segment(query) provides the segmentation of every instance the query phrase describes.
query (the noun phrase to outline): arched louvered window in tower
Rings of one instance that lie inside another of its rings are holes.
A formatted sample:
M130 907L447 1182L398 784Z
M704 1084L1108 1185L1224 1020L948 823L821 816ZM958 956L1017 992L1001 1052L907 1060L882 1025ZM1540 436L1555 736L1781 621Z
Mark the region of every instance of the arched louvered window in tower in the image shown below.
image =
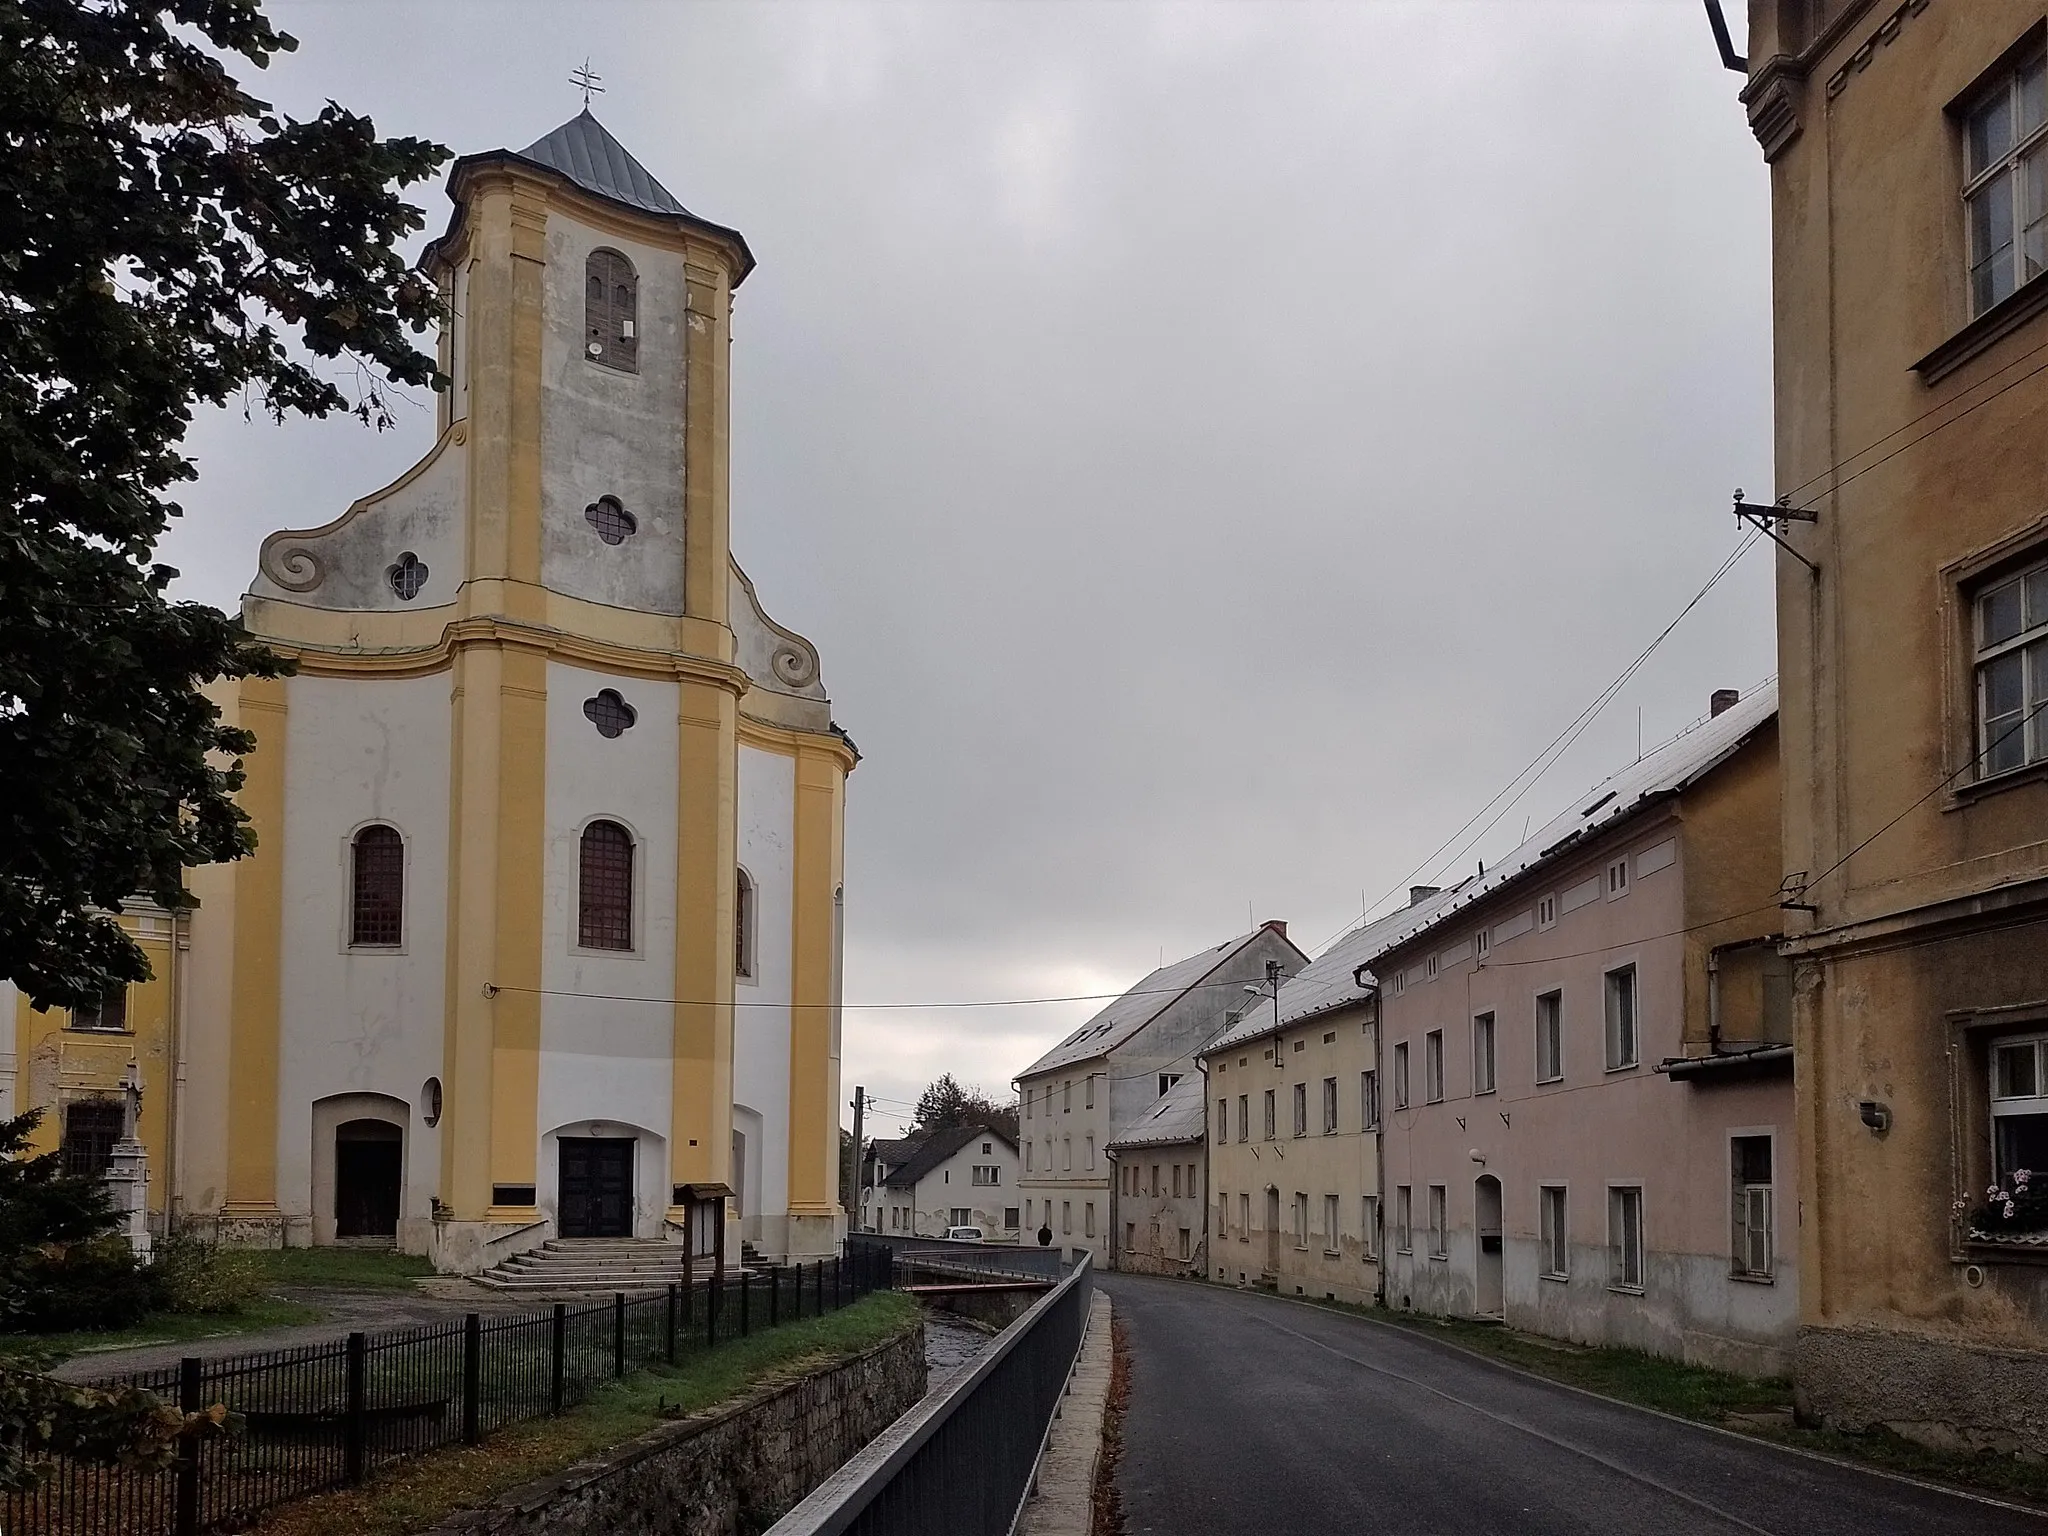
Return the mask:
M588 824L581 837L579 871L578 942L581 948L624 951L632 949L632 914L634 843L630 833L616 822L601 820Z
M626 372L637 372L637 276L631 262L621 252L600 247L592 252L586 262L586 355L591 361Z
M735 977L750 980L754 974L752 947L753 941L755 887L747 871L737 870L735 918Z
M404 849L402 837L394 827L379 824L363 828L353 839L350 941L352 946L393 947L403 942L403 915Z

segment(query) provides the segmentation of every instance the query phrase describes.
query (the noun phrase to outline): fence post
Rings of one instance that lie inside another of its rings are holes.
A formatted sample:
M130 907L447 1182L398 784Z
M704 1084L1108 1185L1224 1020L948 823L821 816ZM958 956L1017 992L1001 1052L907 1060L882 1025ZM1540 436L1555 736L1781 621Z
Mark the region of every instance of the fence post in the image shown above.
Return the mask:
M750 1333L750 1291L751 1273L743 1269L740 1278L740 1333L743 1338Z
M188 1433L179 1444L177 1469L175 1527L176 1536L197 1536L199 1525L200 1462L198 1438ZM202 1361L195 1357L187 1357L180 1361L179 1407L185 1415L200 1412Z
M346 1407L344 1425L344 1477L349 1486L360 1485L366 1476L366 1334L358 1331L348 1334L346 1346Z
M481 1438L480 1422L482 1369L481 1364L481 1322L479 1314L472 1312L465 1316L463 1354L463 1405L462 1432L464 1444L477 1445Z
M665 1317L664 1354L667 1364L674 1365L677 1357L679 1299L679 1287L672 1282L667 1288Z
M626 1298L624 1293L615 1293L613 1312L613 1362L615 1378L625 1375Z
M770 1286L770 1295L769 1326L772 1328L779 1325L780 1295L780 1266L771 1266L769 1274Z
M717 1339L718 1314L720 1309L722 1289L719 1276L715 1273L706 1279L706 1346L715 1346Z
M556 1302L553 1307L551 1337L550 1413L558 1417L564 1410L566 1352L566 1303Z

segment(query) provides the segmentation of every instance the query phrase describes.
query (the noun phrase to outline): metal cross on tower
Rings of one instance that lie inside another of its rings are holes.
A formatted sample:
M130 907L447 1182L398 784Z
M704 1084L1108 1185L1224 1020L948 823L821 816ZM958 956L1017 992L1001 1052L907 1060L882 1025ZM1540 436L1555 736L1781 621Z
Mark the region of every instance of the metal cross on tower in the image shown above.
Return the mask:
M602 77L592 71L590 60L587 56L582 66L571 73L570 82L581 89L583 96L583 105L587 111L593 94L604 94L604 88L600 82Z

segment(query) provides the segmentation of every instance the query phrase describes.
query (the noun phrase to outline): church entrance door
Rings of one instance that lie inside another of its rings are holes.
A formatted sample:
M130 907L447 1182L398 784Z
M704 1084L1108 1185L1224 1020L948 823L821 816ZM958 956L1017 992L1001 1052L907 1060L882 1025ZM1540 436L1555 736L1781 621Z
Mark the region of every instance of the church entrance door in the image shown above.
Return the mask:
M628 1237L632 1235L634 1141L630 1138L564 1137L559 1139L559 1234L564 1238Z
M403 1157L403 1130L398 1126L382 1120L360 1119L343 1122L336 1130L334 1211L336 1238L395 1237L400 1207Z

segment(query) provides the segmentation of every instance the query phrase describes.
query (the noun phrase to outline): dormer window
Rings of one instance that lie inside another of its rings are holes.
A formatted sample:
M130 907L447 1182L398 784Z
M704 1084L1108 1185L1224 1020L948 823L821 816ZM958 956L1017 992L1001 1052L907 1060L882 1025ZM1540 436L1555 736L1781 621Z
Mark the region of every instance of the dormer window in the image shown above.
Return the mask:
M637 372L637 275L630 260L616 250L600 248L593 251L586 261L586 356L593 362L626 372Z

